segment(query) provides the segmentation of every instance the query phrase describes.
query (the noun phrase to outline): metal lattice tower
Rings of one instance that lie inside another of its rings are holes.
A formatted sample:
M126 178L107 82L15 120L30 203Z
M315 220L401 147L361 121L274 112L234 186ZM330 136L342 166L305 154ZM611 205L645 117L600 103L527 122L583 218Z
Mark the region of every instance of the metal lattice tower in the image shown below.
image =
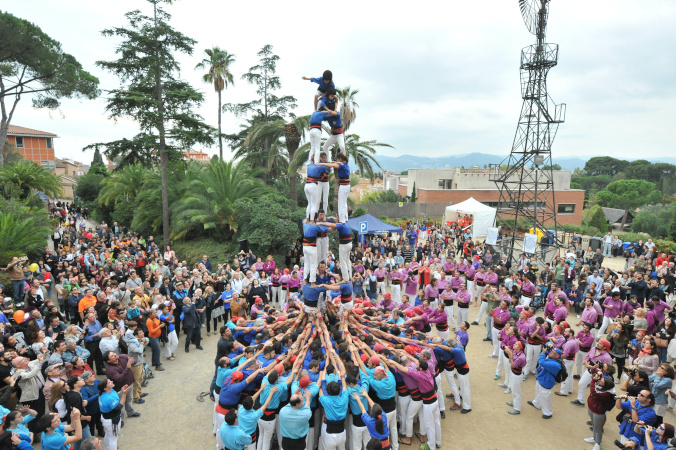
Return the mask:
M522 250L516 230L518 221L529 223L534 229L557 230L556 209L551 154L551 147L560 123L564 123L566 104L556 105L547 93L547 73L558 63L558 45L545 43L546 28L550 0L519 0L519 4L526 27L537 37L536 44L523 48L521 54L520 77L523 102L521 113L510 156L492 170L491 178L496 184L500 192L497 221L505 233L502 241L498 243L499 250L514 262ZM545 260L547 251L556 249L559 244L556 233L553 234L553 245L538 247L536 255Z

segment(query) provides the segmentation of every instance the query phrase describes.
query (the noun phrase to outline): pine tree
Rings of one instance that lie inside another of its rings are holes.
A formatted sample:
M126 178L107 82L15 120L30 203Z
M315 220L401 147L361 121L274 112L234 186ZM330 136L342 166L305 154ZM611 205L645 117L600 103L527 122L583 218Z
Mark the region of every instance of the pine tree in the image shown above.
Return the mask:
M415 181L413 187L410 201L413 203L416 202L417 198L416 185Z
M93 159L91 163L92 167L96 165L104 165L104 162L101 154L99 149L97 148L96 147Z

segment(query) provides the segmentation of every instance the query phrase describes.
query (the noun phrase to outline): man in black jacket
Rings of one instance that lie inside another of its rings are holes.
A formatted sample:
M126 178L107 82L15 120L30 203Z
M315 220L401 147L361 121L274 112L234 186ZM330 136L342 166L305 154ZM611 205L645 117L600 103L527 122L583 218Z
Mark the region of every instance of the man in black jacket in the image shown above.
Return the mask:
M182 310L184 316L183 321L183 325L186 335L185 348L185 352L188 353L191 340L195 344L197 349L202 350L204 348L200 345L201 339L201 324L198 317L195 305L190 297L186 297L182 300L184 304Z

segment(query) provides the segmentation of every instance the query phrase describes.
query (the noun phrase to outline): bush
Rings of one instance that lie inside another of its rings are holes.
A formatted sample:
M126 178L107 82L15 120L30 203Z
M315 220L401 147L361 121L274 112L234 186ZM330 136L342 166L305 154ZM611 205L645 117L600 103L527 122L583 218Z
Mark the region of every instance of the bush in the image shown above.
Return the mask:
M639 240L643 240L644 242L648 239L652 237L651 236L643 233L622 233L624 234L619 234L619 238L624 242L631 242L638 243Z
M609 226L608 222L605 217L604 213L600 205L595 205L590 212L590 216L588 225L597 229L604 234L609 230Z
M355 217L357 217L362 216L368 214L368 211L363 207L359 207L353 212L352 216Z
M238 251L238 246L236 242L230 241L223 242L210 238L197 238L197 239L186 241L173 241L172 246L178 258L185 261L192 266L202 259L203 254L207 254L215 270L217 264L229 263L231 264Z

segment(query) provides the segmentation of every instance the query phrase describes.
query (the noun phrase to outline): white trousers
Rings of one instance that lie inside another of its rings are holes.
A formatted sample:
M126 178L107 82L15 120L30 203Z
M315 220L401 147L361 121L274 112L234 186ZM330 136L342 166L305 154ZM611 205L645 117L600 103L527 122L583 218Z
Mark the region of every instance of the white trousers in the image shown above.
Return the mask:
M346 443L346 435L345 431L337 434L330 434L326 432L326 424L322 423L321 436L324 450L344 450Z
M588 352L584 352L580 350L576 355L575 360L576 370L576 374L581 376L584 370L585 372L586 370L582 364L585 359L586 359ZM572 375L570 371L569 374L569 378L572 378Z
M338 189L338 218L340 222L347 222L348 218L348 198L350 191L350 185L340 185Z
M352 248L352 244L351 242L348 244L339 244L339 260L341 268L341 273L343 280L351 280L352 276L352 269L350 259L350 255Z
M521 299L521 305L524 306L528 306L530 303L532 299L529 297L523 296L522 294Z
M376 295L383 294L386 292L386 282L384 281L380 282L377 282L377 286Z
M537 363L542 347L541 345L536 345L526 344L527 354L526 352L527 361L525 375L531 374L535 375L536 371Z
M276 301L279 305L279 309L281 309L282 303L281 298L281 294L282 290L281 286L272 286L271 289L271 303L273 307L275 307L275 303Z
M170 332L167 334L168 341L165 345L165 356L168 357L172 356L176 350L178 346L179 342L175 330Z
M466 308L458 307L457 318L457 323L459 324L463 322L468 321L468 318L469 308Z
M507 379L508 378L507 374L511 372L509 361L510 360L505 361L505 356L503 351L499 351L498 354L498 362L496 368L496 376L500 377L502 373L503 369L507 372L506 377L505 384L508 384Z
M446 340L448 339L449 335L449 330L443 331L441 331L437 330L437 334L441 339Z
M605 316L604 315L602 324L598 331L597 335L597 339L601 339L609 325L613 320L612 318Z
M317 247L313 246L303 246L304 258L304 274L309 274L303 276L305 277L309 276L310 283L316 282L316 277L318 265L317 258Z
M259 435L257 443L257 450L269 450L271 447L272 440L275 430L277 419L266 421L259 419L258 422Z
M405 436L406 424L406 417L408 406L411 400L411 395L405 396L399 396L397 393L397 421L401 424L400 433ZM388 423L390 423L389 418L388 419Z
M446 409L444 397L442 389L441 372L435 377L435 381L437 396L437 400L439 411L445 411Z
M119 433L121 432L121 428L118 428L118 435L114 435L113 430L112 419L106 419L102 417L101 420L103 428L105 432L105 437L103 438L102 447L103 450L117 450L117 444Z
M544 415L550 416L553 414L552 403L552 389L546 389L540 385L540 383L536 381L535 390L536 397L533 403L534 406L542 411Z
M577 400L582 403L585 403L586 391L587 388L590 384L592 379L590 374L588 370L584 370L586 371L582 374L578 384L578 391ZM573 378L570 375L569 378Z
M500 330L499 330L493 326L491 335L493 347L493 351L492 355L495 356L499 357L500 349L500 343L499 336Z
M216 450L221 450L225 447L221 437L220 430L224 421L224 415L219 413L216 413L216 430L217 428L216 435L217 441L216 446Z
M320 160L321 140L321 128L310 128L309 135L311 147L309 157L310 155L310 160L307 162L314 162L315 165L319 164Z
M444 309L447 315L447 318L449 326L453 329L459 328L459 323L457 327L456 326L456 322L454 314L454 305L450 305L452 306L445 306Z
M521 411L522 399L521 391L521 387L523 380L523 375L521 374L518 375L511 372L510 368L511 379L512 401L513 405L513 409L517 411Z
M392 299L395 303L399 304L401 301L401 285L397 285L393 284L391 286L391 291Z
M386 413L386 415L390 432L390 441L392 450L398 450L399 448L398 442L397 417L397 410L393 410L393 411Z
M319 187L317 183L306 183L304 189L308 205L306 209L306 217L313 220L319 208L320 194Z
M329 182L323 182L318 182L319 193L318 197L319 197L318 209L323 209L325 213L328 213L328 209L329 205L328 201L329 195L330 185L329 187Z
M328 236L321 238L317 237L317 262L318 264L323 261L326 262L328 258L329 242ZM327 266L328 268L328 263Z
M421 432L424 428L424 417L422 413L422 408L423 404L422 400L418 401L413 401L411 400L408 405L405 422L405 433L403 430L402 433L407 437L412 437L413 433L413 426L414 420L417 415Z
M483 317L484 313L486 313L488 305L488 302L486 301L481 301L480 309L477 317L475 320L475 322L480 323L480 322Z
M452 395L453 393L454 399L454 403L459 404L460 400L460 397L457 384L456 383L455 378L452 371L448 371L444 370L443 372L449 385Z
M485 286L479 286L478 284L474 283L474 288L472 292L472 296L471 301L481 301L481 296Z
M353 423L350 428L351 450L365 450L369 440L370 440L370 435L367 426L360 427L354 426Z
M322 147L322 151L328 154L328 150L336 143L338 143L339 147L341 153L346 154L345 149L344 135L342 133L335 135L331 134Z
M441 432L440 413L438 404L436 403L424 404L423 407L424 421L426 430L424 434L421 422L421 434L427 435L427 442L430 447L435 444L441 447Z
M471 410L471 403L470 380L470 374L468 373L464 375L458 373L458 380L459 388L461 392L462 400L462 409L467 410ZM456 396L456 398L456 404L458 401Z
M574 391L573 374L573 367L575 363L575 360L561 359L569 375L565 381L561 383L560 394L570 394Z
M475 283L472 279L472 281L466 281L466 287L470 294L470 304L473 300L473 295Z

